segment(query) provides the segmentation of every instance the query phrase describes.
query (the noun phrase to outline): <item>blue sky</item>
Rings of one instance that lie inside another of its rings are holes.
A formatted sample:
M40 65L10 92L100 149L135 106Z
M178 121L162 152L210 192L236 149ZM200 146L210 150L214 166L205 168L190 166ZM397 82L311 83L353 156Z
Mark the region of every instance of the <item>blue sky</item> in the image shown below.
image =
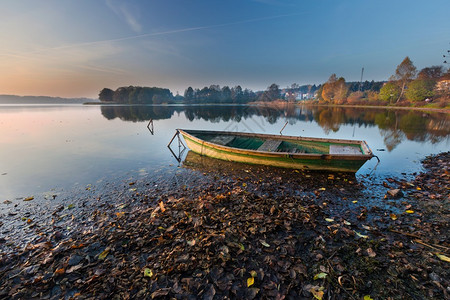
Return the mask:
M442 55L450 48L450 0L415 1L323 0L302 1L298 0L210 0L206 1L166 0L130 1L110 0L1 0L0 5L0 94L41 95L72 97L96 97L101 89L132 85L165 87L182 95L188 86L201 88L213 84L233 86L238 85L255 90L265 90L272 82L284 87L293 84L317 84L325 82L333 72L349 81L358 81L363 67L365 80L387 80L395 71L395 67L408 55L418 69L443 63Z

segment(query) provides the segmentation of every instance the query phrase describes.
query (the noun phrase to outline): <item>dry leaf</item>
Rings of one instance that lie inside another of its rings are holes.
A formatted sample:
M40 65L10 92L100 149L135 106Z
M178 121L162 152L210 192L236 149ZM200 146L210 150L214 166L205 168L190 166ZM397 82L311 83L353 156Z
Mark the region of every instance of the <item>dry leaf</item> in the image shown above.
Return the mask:
M161 210L161 212L165 212L166 208L165 210L164 203L162 202L163 201L159 202L159 206Z
M260 243L265 247L270 247L270 246L266 241L262 240L260 240Z
M249 287L254 284L254 277L249 277L247 280L247 287Z
M354 231L357 236L365 239L368 239L368 236L366 235L361 234L356 231Z
M444 255L438 254L436 252L436 255L439 259L443 261L450 262L450 258Z
M101 253L99 254L98 259L100 260L104 260L107 256L109 253L109 249L105 250Z
M144 277L150 277L150 279L153 275L153 273L151 269L147 268L145 268L144 271Z
M326 277L329 275L326 273L323 272L319 273L314 276L314 280L321 279Z
M366 251L369 257L375 257L376 255L376 253L371 249L373 248L368 248Z
M323 289L323 287L317 288L318 287L314 287L310 289L310 292L313 294L314 298L319 299L317 300L322 300L324 294Z

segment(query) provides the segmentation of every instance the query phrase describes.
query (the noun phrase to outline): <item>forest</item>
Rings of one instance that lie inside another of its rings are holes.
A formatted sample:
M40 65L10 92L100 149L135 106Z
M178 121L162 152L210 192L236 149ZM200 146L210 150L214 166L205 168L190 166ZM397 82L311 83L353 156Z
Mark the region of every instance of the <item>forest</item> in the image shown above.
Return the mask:
M278 84L273 83L263 91L253 91L238 85L234 87L214 85L198 88L188 87L185 91L183 96L179 95L174 96L169 89L156 87L140 87L134 86L120 87L115 90L104 88L99 95L100 101L107 103L130 104L169 104L173 103L190 104L243 104L255 102L285 101L290 102L306 101L315 103L339 105L343 104L358 105L394 105L398 106L427 105L431 103L440 107L448 107L450 100L450 69L445 70L442 66L431 66L418 71L410 59L406 57L397 67L395 73L386 81L346 82L345 78L332 74L325 83L317 85L299 85L295 83L285 88L281 88Z

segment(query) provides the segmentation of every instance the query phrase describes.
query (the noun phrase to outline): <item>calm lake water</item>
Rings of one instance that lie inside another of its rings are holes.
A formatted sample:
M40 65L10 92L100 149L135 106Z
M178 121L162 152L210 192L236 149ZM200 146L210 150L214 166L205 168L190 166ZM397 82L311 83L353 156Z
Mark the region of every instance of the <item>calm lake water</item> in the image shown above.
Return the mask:
M54 106L12 106L2 105L0 111L0 211L5 200L20 202L27 197L38 197L79 188L83 188L125 178L139 178L172 174L181 166L166 147L177 128L221 130L278 134L287 121L283 134L288 135L365 140L382 162L375 169L376 159L369 160L357 173L357 177L372 173L383 177L399 177L421 171L420 160L428 155L450 150L450 121L449 114L395 110L290 106L275 108L265 108L250 106L84 106L80 105ZM146 127L151 118L153 122L153 132ZM178 149L175 142L173 146L176 153ZM180 158L185 159L187 151Z

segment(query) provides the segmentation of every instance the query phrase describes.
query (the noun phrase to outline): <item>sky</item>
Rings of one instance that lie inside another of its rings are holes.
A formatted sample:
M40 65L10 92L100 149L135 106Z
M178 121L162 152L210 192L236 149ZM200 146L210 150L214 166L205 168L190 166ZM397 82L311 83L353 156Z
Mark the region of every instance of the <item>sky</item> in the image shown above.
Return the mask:
M282 88L294 84L322 84L334 73L350 81L359 81L364 66L363 80L387 80L407 55L418 69L443 64L443 56L450 48L450 0L410 1L396 0L167 0L1 0L0 5L0 94L97 98L101 89L133 85L169 88L175 96L177 92L183 95L186 87L200 88L214 84L232 86L240 85L255 91L264 90L274 82Z

